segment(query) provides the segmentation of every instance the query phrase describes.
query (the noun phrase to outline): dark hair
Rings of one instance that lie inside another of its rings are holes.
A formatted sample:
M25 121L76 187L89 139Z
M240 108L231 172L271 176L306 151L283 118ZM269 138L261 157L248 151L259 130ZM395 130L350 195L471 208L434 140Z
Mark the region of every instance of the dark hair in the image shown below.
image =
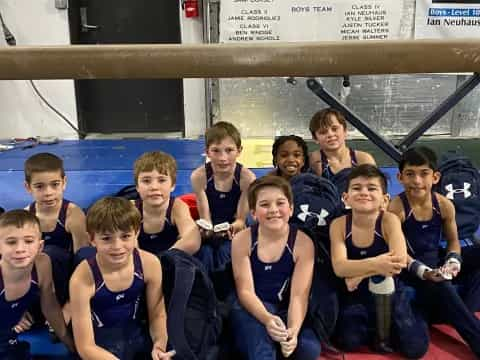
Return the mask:
M251 183L248 189L248 202L250 210L255 209L258 193L262 188L267 187L275 187L279 189L283 192L287 199L290 205L293 205L293 195L291 187L289 182L283 178L279 176L271 175L267 175L257 179Z
M399 163L399 171L402 172L406 165L419 166L426 165L435 172L438 168L437 161L437 157L434 151L428 147L422 146L410 148L403 153L401 159Z
M354 167L348 177L347 186L347 191L349 187L352 180L359 177L364 177L369 179L372 178L379 178L383 193L386 194L387 192L388 182L387 177L379 168L374 165L370 164L361 164L360 166Z
M18 228L21 228L27 224L31 224L37 226L40 233L40 223L37 217L32 213L26 210L22 209L14 209L16 210L11 210L4 213L0 216L0 227L14 226Z
M216 123L211 127L206 130L205 134L205 138L206 148L208 149L211 144L220 142L227 137L231 137L238 149L242 148L241 147L241 137L239 132L237 128L232 124L224 121L221 121Z
M304 158L304 164L300 172L305 172L308 170L309 164L308 146L304 139L298 136L294 135L285 135L283 136L279 136L274 142L272 147L273 165L277 167L276 161L276 157L279 149L281 145L282 145L288 141L294 141L302 149Z
M313 138L315 139L315 132L320 129L325 129L330 126L331 126L333 122L332 117L335 117L338 121L343 127L345 129L347 129L347 123L344 115L339 111L333 108L326 108L321 110L314 114L310 121L309 128Z
M50 172L59 171L62 178L65 177L65 173L63 165L63 160L57 156L53 154L49 153L40 153L33 155L26 160L24 164L24 169L25 181L29 184L34 173L45 172Z
M138 210L132 202L124 198L116 197L104 197L93 204L87 212L86 221L87 230L89 234L122 231L127 232L132 230L137 231L140 229L141 221L141 216Z

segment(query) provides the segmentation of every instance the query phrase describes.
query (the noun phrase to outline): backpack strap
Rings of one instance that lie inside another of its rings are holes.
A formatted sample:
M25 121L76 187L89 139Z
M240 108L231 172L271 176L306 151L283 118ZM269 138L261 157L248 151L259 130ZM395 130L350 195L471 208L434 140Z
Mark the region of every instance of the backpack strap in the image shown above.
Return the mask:
M183 326L177 326L185 323L185 314L188 300L190 296L195 278L195 269L192 267L184 266L182 259L174 257L175 271L175 278L174 286L168 307L167 326L169 337L169 341L179 357L190 359L197 359L187 342Z

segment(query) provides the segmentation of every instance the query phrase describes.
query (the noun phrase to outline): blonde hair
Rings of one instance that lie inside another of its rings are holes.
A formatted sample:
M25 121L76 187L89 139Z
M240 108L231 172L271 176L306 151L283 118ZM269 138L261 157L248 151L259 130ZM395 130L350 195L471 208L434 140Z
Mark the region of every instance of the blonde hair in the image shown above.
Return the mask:
M156 170L160 173L166 175L170 176L173 186L176 182L176 177L177 165L175 160L170 154L160 151L155 151L151 152L147 152L143 154L135 161L134 166L134 176L135 184L138 184L138 178L141 172L146 172Z

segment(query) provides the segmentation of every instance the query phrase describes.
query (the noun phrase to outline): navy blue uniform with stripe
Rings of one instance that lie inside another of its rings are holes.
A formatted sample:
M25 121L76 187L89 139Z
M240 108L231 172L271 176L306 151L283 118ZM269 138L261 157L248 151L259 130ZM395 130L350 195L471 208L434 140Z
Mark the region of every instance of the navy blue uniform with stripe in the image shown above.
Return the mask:
M17 335L12 329L20 320L24 314L34 302L38 301L40 292L36 268L34 265L31 274L30 286L25 294L19 298L14 300L6 300L6 291L2 274L0 268L0 312L1 316L0 325L0 359L30 359L29 346L17 340Z
M149 354L152 346L148 334L146 326L142 321L139 315L140 308L144 303L145 285L141 258L138 250L134 248L133 255L133 259L134 269L132 283L127 289L119 291L112 291L107 287L97 262L96 257L92 257L87 260L95 282L95 293L90 302L92 318L96 344L112 353L116 356L123 360L133 359L140 354Z
M166 212L163 230L157 233L146 233L142 222L138 238L139 247L143 250L158 255L172 247L176 242L178 240L179 234L177 227L172 223L172 210L175 200L175 196L170 196L168 206ZM135 201L135 204L143 218L143 203L140 199Z
M324 151L320 150L321 163L322 167L322 174L321 176L326 178L330 180L336 175L331 169L329 164L328 159ZM358 164L356 157L355 151L353 149L349 148L349 152L351 160L351 166L352 168L357 166Z
M402 274L402 280L409 286L413 287L416 291L416 301L424 318L437 322L446 322L452 325L469 345L478 357L480 357L480 322L466 304L470 302L474 304L478 303L478 290L480 286L478 282L474 291L466 292L463 299L451 281L434 282L422 280L404 270ZM406 218L402 225L409 246L409 251L412 257L423 262L432 268L436 268L441 265L440 252L440 243L442 235L442 218L436 193L432 191L432 219L425 221L417 221L404 193L400 194L404 208Z
M243 166L237 162L234 172L231 189L227 192L218 191L215 187L214 175L211 163L206 163L205 167L207 183L205 190L209 206L212 224L216 225L224 222L233 223L235 219L238 205L241 194L240 183L240 177ZM231 260L231 241L227 239L219 242L218 246L213 246L209 243L203 243L199 251L196 255L198 259L202 262L209 273L221 271L225 271L225 267ZM226 286L231 290L231 284L215 284L216 289Z
M368 278L362 280L357 289L351 292L344 287L339 295L340 299L340 310L337 325L336 337L341 348L347 351L353 351L374 341L376 320L375 301L368 288ZM410 358L419 358L427 351L429 342L427 332L426 324L424 324L411 306L408 290L404 288L400 282L395 279L396 290L393 296L392 325L393 338L397 342L393 344L400 353ZM346 215L345 228L345 243L348 260L361 260L375 257L388 252L389 248L382 233L382 226L383 212L381 212L376 220L372 243L365 247L359 247L355 245L352 235L352 213Z
M295 268L295 262L293 253L297 236L297 229L290 225L287 242L279 260L267 263L260 260L257 253L258 245L258 223L251 226L251 248L250 261L255 293L269 312L281 317L286 325L288 311L290 282ZM231 316L234 332L235 348L250 360L272 360L278 358L278 343L274 342L268 334L265 327L242 307L237 299L233 302ZM321 351L320 343L312 329L308 327L306 320L298 336L298 345L291 358L301 360L313 360L317 359Z
M72 234L66 230L66 224L67 212L70 202L69 200L63 198L57 221L54 230L50 232L42 232L42 238L44 241L44 246L43 250L50 258L52 266L52 271L56 297L60 305L64 305L68 299L68 284L72 270L73 252L73 241ZM29 211L36 215L36 203L34 202L29 205Z

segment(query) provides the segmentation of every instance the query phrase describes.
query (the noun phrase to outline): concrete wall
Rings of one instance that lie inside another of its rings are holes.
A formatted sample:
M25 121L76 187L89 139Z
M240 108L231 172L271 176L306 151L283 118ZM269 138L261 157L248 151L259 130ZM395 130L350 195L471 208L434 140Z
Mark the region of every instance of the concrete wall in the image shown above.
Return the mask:
M0 81L0 107L2 111L0 126L0 138L21 138L35 136L54 136L66 139L73 139L77 137L76 133L61 118L45 105L35 93L29 81L5 81ZM55 0L1 0L0 5L0 11L7 26L16 38L17 46L26 45L65 45L70 43L68 20L68 11L55 9ZM200 79L184 79L185 128L187 137L194 137L203 133L205 128L205 110L204 81ZM67 117L74 126L78 128L78 123L73 80L43 80L34 82L42 94L58 111ZM200 18L194 19L186 19L181 11L182 41L186 43L202 42L203 34L202 22ZM7 46L3 36L0 36L0 46Z

